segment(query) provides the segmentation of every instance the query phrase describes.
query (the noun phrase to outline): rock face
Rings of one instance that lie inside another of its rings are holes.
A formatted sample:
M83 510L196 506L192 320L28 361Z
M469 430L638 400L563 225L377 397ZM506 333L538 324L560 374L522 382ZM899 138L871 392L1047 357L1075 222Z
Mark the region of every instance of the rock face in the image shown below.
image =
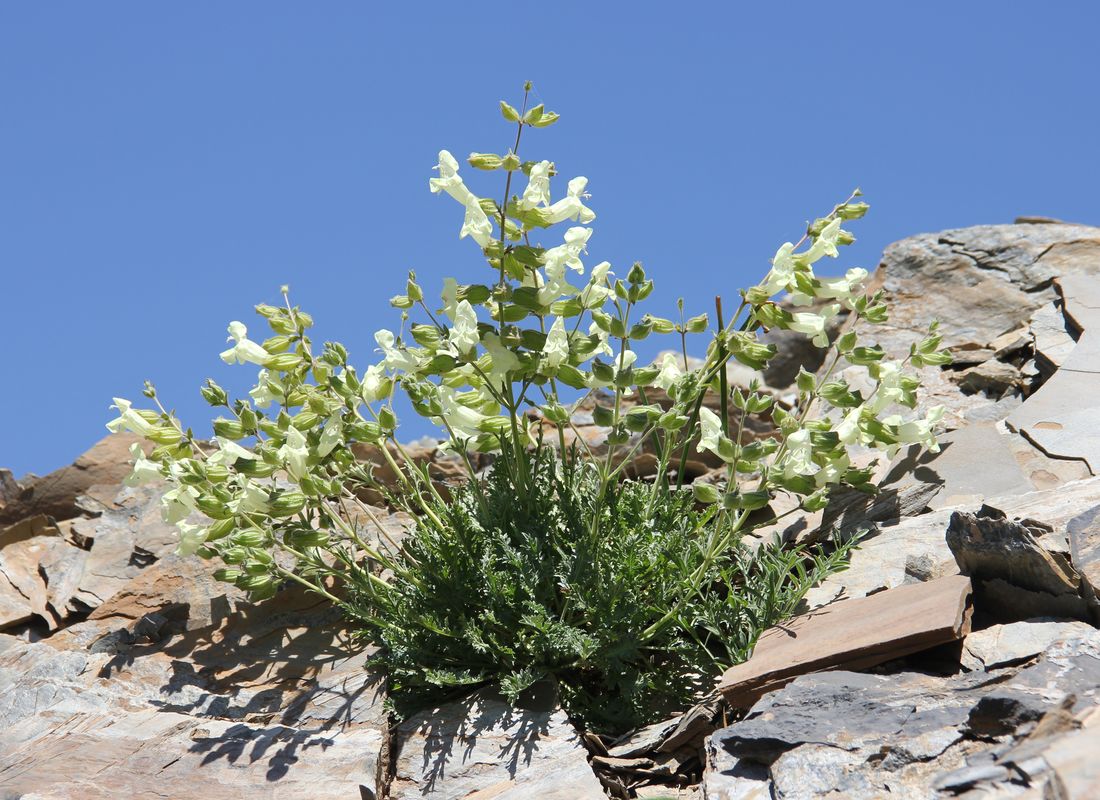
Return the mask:
M125 489L131 437L109 436L69 467L19 481L0 469L0 797L59 798L155 797L326 798L700 798L1100 798L1100 602L1100 229L1031 219L1028 224L983 226L912 237L888 247L877 276L893 315L878 340L892 356L901 356L935 317L956 364L924 368L918 407L947 406L940 454L900 453L894 463L876 466L883 490L875 497L837 492L824 510L767 531L799 544L861 537L847 570L826 579L806 596L805 617L766 633L755 656L735 670L756 682L739 709L712 696L685 714L614 740L575 729L548 695L533 696L516 710L485 691L398 723L385 709L385 682L331 605L291 590L256 605L211 577L208 564L175 556L175 533L159 521L156 488ZM781 353L763 387L781 406L795 371L821 366L801 337L775 335ZM461 465L427 440L407 448L443 490L461 476ZM943 625L913 598L946 598L939 587L973 586L972 609L955 604ZM583 415L570 433L600 453L607 433ZM627 470L640 478L652 474L656 459L643 448ZM689 478L705 477L717 464L694 456L685 464ZM750 418L745 440L769 435L770 418ZM386 460L368 448L357 455L385 472ZM843 376L857 387L866 372L852 367ZM757 377L744 369L729 374L734 385ZM853 643L874 659L851 657Z

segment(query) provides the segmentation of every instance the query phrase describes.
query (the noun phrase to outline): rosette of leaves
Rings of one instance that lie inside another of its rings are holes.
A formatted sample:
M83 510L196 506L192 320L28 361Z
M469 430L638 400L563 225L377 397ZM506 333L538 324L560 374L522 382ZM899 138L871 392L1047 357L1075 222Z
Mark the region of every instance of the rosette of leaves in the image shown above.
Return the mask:
M404 697L423 697L495 681L512 697L534 681L552 677L573 714L612 729L641 721L702 691L717 670L745 657L761 630L789 613L814 580L843 564L843 551L808 553L767 544L751 554L739 546L743 535L776 519L765 511L779 492L792 496L790 514L820 509L839 485L870 491L871 468L853 463L854 453L919 444L933 449L942 407L911 419L920 383L914 367L947 363L935 327L899 362L862 336L888 319L881 293L866 292L867 270L852 267L839 278L820 277L815 267L854 240L842 225L866 214L857 192L777 251L762 282L742 292L734 313L668 320L641 311L655 284L639 263L617 278L608 260L585 266L595 218L583 175L568 181L566 195L553 199L554 162L520 158L525 133L557 122L558 115L527 103L500 106L515 135L507 153L471 153L469 166L501 177L499 200L472 192L452 154L442 150L429 189L461 205L459 237L473 240L488 268L481 283L448 278L433 303L412 274L392 305L401 311L399 328L375 333L380 360L360 372L341 343L311 341L312 317L290 303L256 306L272 335L254 342L242 322L232 322L222 360L260 368L249 397L233 399L212 380L201 391L218 413L212 441L203 441L162 406L151 384L144 392L157 408L139 409L119 398L110 430L133 430L157 444L148 458L137 447L132 481L165 480L164 518L180 528L180 551L223 562L216 574L262 599L291 581L324 595L363 623ZM726 366L732 361L762 371L776 351L757 337L768 328L799 332L828 353L818 374L800 373L795 402L781 407L761 385L729 387ZM399 442L395 392L406 394L415 412L435 422L468 469L468 483L446 498ZM364 498L369 490L416 517L415 529L399 542ZM685 463L693 450L711 452L725 467L721 481L687 487ZM636 343L659 334L678 338L682 353L648 366L638 362ZM595 423L605 429L602 452L577 428L577 408L595 396ZM647 483L629 480L625 470L644 446L657 456L656 477ZM702 366L688 370L687 337L711 332ZM755 441L743 435L751 415L768 415L775 434ZM850 365L866 370L865 386L855 389L841 377ZM386 476L355 456L361 447L372 448ZM494 460L488 475L475 469L475 451ZM842 318L840 334L830 337L831 322Z

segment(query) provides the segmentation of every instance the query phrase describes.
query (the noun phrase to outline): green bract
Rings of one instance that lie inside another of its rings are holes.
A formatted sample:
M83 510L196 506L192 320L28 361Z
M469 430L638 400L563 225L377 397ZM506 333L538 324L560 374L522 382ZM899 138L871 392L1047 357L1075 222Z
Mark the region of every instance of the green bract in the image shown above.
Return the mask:
M469 284L447 277L436 301L411 274L391 304L402 311L400 328L374 333L381 361L358 371L341 343L311 341L312 317L290 303L255 307L273 334L258 342L238 320L231 323L224 362L259 366L258 381L246 398L233 399L212 380L200 391L216 412L213 442L201 441L162 407L151 385L145 391L159 410L141 410L118 398L110 430L132 430L157 444L148 458L136 450L132 481L165 480L164 519L180 527L180 550L232 565L214 574L263 599L291 580L327 597L365 625L398 689L412 696L495 681L512 697L537 680L555 679L567 706L578 717L613 730L642 721L705 690L715 671L745 657L761 630L789 613L814 580L842 564L843 550L812 555L772 544L751 553L739 543L746 532L776 520L767 510L779 492L793 497L792 512L821 509L837 485L873 491L865 459L853 464L853 453L914 443L933 449L941 407L913 420L897 413L915 407L919 380L906 368L947 362L934 326L902 363L860 340L860 330L887 320L881 294L866 294L867 270L852 268L839 278L820 278L814 269L855 239L840 226L863 216L868 206L851 198L811 225L800 241L781 245L761 283L746 290L728 320L719 302L713 328L707 314L664 320L641 311L655 284L637 262L618 278L607 260L588 266L595 214L583 175L568 180L565 195L553 198L554 163L519 159L525 132L556 122L558 115L525 102L518 109L502 101L501 114L515 128L511 151L469 154L482 180L503 180L492 197L473 193L452 154L441 150L429 191L452 198L461 208L460 238L470 238L491 269ZM792 402L780 403L760 383L729 387L729 362L762 371L777 352L757 335L772 328L801 333L827 353L823 370L798 375ZM469 473L466 486L441 487L398 440L393 398L400 387L417 413L434 421ZM417 520L401 542L366 500L381 498ZM679 348L650 366L639 361L634 343L667 334ZM711 330L703 361L690 368L688 338ZM707 460L724 468L690 487L688 464ZM650 482L628 478L641 452L655 462ZM840 375L848 365L865 367L869 384L854 389ZM762 438L748 433L769 421L776 432ZM580 428L582 411L602 430Z

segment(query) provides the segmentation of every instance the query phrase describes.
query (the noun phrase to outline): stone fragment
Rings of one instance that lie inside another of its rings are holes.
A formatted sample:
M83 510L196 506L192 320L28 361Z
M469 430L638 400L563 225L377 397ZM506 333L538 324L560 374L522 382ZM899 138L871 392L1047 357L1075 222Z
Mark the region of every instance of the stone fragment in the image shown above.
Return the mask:
M830 669L867 667L962 638L969 632L968 601L971 583L963 576L950 576L936 580L900 587L866 597L838 602L773 627L761 635L751 657L745 662L730 668L721 678L718 689L730 705L736 708L746 708L763 694L782 686L799 675Z
M50 605L50 591L47 581L48 573L43 565L52 564L57 552L56 548L71 548L45 515L25 519L0 531L0 629L16 625L37 618L51 630L58 626L60 618Z
M993 516L977 516L963 511L951 514L946 540L963 574L971 576L974 582L976 607L998 619L1019 620L1042 616L1069 617L1084 619L1090 617L1088 589L1081 576L1064 553L1045 547L1039 540L1049 529Z
M116 498L119 509L107 511L95 521L93 543L84 564L83 576L73 597L89 608L94 608L108 599L153 562L175 551L178 544L177 528L162 522L160 500L163 486L151 484L131 489L123 489Z
M859 598L882 590L904 585L918 578L909 571L914 564L925 563L928 574L940 577L957 573L958 569L944 537L951 511L943 510L876 526L850 555L848 568L829 577L807 592L803 602L807 610L819 608L840 597Z
M527 708L513 708L501 698L483 690L466 699L415 715L398 726L393 779L387 795L394 800L419 800L423 798L493 798L497 800L522 800L536 797L551 800L603 800L606 796L587 762L587 752L574 728L549 697L540 697Z
M1030 322L1030 332L1033 338L1036 361L1042 376L1048 377L1061 367L1076 345L1076 339L1068 332L1065 318L1061 309L1052 301L1042 306L1033 313Z
M1012 365L996 359L992 359L961 372L954 376L961 390L969 395L982 392L992 397L999 398L1019 385L1022 379L1019 369Z
M1040 619L1036 619L994 626L970 633L964 641L962 665L973 670L989 669L1029 659L1047 650L1055 642L1087 634L1092 627L1083 622Z
M18 498L0 508L0 524L10 523L35 514L44 514L59 520L70 518L81 513L76 499L92 486L97 484L118 486L131 470L129 449L132 444L141 440L133 434L121 433L105 436L72 464L35 480L25 487Z

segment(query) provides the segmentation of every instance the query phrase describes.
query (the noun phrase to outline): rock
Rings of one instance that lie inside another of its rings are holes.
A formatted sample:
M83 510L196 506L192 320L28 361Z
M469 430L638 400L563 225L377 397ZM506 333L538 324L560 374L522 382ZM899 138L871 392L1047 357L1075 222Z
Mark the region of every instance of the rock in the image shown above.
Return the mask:
M549 697L538 697L526 708L512 708L501 698L482 690L467 699L415 715L398 726L394 772L388 796L394 800L419 800L423 798L491 798L502 800L522 800L536 797L551 800L604 800L606 795L587 762L587 752L574 728Z
M783 685L799 675L835 668L857 669L874 665L962 638L969 632L970 619L968 605L970 582L966 577L951 576L923 583L900 587L866 597L838 602L775 626L761 635L750 659L725 671L717 689L733 708L746 708L763 694Z
M71 573L70 554L80 552L65 541L56 527L52 525L47 517L40 515L23 520L0 531L0 630L37 618L50 630L56 629L63 614L57 614L51 601L64 605L58 593L58 585ZM55 588L51 592L51 581Z
M133 434L111 434L102 439L70 465L35 480L23 489L18 498L0 508L0 524L11 523L28 516L43 514L61 520L75 517L81 512L76 499L94 485L118 486L131 470L130 445L142 441ZM143 445L148 451L149 445Z
M206 562L169 557L123 587L89 619L37 643L0 644L0 793L48 798L169 796L175 798L206 798L226 788L243 797L317 797L376 796L378 769L389 738L380 680L364 665L370 651L351 641L335 609L315 597L292 589L260 604L249 604L234 588L212 582Z
M1052 302L1042 306L1034 312L1031 318L1029 328L1033 338L1036 361L1042 376L1048 377L1061 367L1076 345L1076 339L1068 332L1065 317L1056 303Z
M82 577L73 598L89 608L94 608L109 598L154 561L174 552L179 542L176 528L163 522L161 517L160 502L163 486L151 484L140 487L122 490L116 497L117 509L107 511L91 525L93 542L84 564Z
M1055 642L1089 634L1091 627L1085 623L1074 621L1059 621L1040 618L1036 619L994 626L968 634L963 643L962 665L973 670L990 669L1032 658L1050 648Z
M1090 617L1089 590L1066 554L1046 548L1038 539L1050 529L993 516L979 516L963 512L953 512L949 523L946 540L963 574L971 576L974 582L976 608L1000 619L1018 620L1041 616L1057 616L1084 619Z
M968 394L973 394L981 392L993 397L999 398L1019 385L1022 379L1020 371L1012 365L996 359L992 359L965 370L957 375L956 379L961 390Z
M1100 682L1100 632L1090 629L1084 635L1060 642L1033 664L1020 669L941 676L906 671L877 675L840 671L803 675L757 702L745 718L713 734L706 747L705 798L845 798L849 800L878 800L883 797L930 798L940 789L957 793L973 787L1019 791L1029 770L1046 781L1035 765L1033 740L1056 743L1068 728L1050 723L1068 710L1080 716L1095 712ZM1076 745L1066 749L1065 763L1080 771ZM988 736L998 736L1003 743L990 752Z
M807 593L802 602L807 610L819 608L840 597L858 598L920 579L910 571L915 564L923 564L928 577L940 577L958 573L958 568L944 537L951 511L945 510L875 526L874 530L860 541L858 548L851 553L848 568L827 578Z

